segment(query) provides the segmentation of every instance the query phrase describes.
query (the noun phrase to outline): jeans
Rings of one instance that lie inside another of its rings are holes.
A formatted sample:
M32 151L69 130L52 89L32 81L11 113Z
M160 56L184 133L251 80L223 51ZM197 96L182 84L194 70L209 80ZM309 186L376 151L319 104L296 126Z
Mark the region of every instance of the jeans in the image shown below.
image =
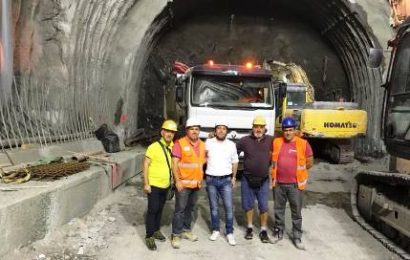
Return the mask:
M160 188L153 186L151 186L151 193L148 194L148 208L146 216L146 237L151 237L155 231L161 230L160 229L161 217L166 199L168 188L162 189L164 188Z
M194 208L198 199L198 193L199 189L184 188L183 190L179 192L176 189L175 194L175 207L173 219L172 224L172 234L178 235L185 231L191 231L191 225L193 218Z
M211 217L211 223L213 231L219 231L220 229L218 206L219 198L221 198L224 206L225 214L226 230L226 234L233 234L233 214L232 191L232 187L231 176L229 175L227 176L206 176L206 188L208 195L210 207Z
M299 190L296 184L279 184L275 187L273 192L274 196L275 228L281 231L284 231L285 225L285 210L287 201L289 201L290 205L292 221L292 231L294 239L301 239L302 235L302 215L301 213L303 201L303 191Z

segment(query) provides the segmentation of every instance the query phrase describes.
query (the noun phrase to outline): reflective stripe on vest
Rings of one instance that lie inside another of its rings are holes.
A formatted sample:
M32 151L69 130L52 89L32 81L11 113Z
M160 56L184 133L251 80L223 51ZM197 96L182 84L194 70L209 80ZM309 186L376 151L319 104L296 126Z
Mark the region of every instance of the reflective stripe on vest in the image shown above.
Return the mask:
M188 140L186 136L178 140L181 147L181 157L178 163L179 175L180 180L184 187L189 188L197 188L201 186L201 181L203 178L203 171L202 167L205 160L205 144L199 139L199 155L197 155L192 146Z
M295 137L296 146L297 154L297 160L296 160L298 164L296 168L296 177L299 190L304 190L307 183L308 176L308 172L306 166L306 159L305 152L306 154L307 141L299 137ZM283 143L284 143L284 137L274 138L273 144L273 148L272 159L273 163L272 174L272 187L276 186L277 179L276 181L277 162L279 158L279 154Z
M179 162L178 165L179 167L188 168L197 168L201 166L201 164L197 163L183 163Z
M181 182L185 184L189 184L198 185L199 181L197 180L181 180Z

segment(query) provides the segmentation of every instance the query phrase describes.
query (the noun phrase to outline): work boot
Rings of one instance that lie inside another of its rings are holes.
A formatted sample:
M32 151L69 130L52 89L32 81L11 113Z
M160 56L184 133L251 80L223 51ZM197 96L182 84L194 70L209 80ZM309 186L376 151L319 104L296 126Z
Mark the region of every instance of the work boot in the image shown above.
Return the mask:
M193 242L196 241L198 241L198 237L196 235L189 231L186 231L181 233L181 238L189 240Z
M249 240L253 238L253 229L249 227L248 227L246 231L245 239Z
M150 236L152 237L149 237L145 238L145 242L147 247L149 250L153 250L153 251L157 249L157 246L156 246L154 237Z
M283 240L283 230L281 230L277 228L275 228L273 234L273 243L277 243L282 240Z
M181 237L178 235L172 234L171 237L171 244L174 249L179 249L180 247Z
M294 239L293 241L296 248L300 250L304 250L306 249L304 245L301 240L302 239L296 238L298 239Z
M153 235L154 239L158 240L162 242L166 241L166 237L162 234L160 230L156 231L153 233Z
M270 242L270 239L269 238L266 230L262 230L259 234L259 237L262 243L266 243Z

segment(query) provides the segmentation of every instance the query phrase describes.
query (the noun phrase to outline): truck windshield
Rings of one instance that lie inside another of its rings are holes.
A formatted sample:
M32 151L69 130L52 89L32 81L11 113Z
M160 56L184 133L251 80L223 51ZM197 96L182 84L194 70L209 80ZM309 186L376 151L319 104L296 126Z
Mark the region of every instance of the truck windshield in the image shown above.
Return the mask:
M197 106L222 107L249 108L264 108L268 109L273 107L273 103L271 82L270 78L254 78L246 77L208 76L197 76L193 78L192 87L192 105Z
M388 136L392 137L397 140L401 140L410 141L410 32L402 39L395 55L395 60L390 83L390 91L387 110L387 124Z

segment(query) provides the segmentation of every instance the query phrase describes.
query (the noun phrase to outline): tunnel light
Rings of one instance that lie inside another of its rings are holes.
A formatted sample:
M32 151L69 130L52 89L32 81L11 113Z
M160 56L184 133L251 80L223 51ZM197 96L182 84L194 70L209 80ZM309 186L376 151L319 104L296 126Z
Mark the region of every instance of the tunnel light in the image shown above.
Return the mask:
M209 60L208 63L211 67L212 66L214 65L214 61L213 60Z
M246 68L249 69L250 69L254 66L253 65L251 62L247 62L246 64Z

